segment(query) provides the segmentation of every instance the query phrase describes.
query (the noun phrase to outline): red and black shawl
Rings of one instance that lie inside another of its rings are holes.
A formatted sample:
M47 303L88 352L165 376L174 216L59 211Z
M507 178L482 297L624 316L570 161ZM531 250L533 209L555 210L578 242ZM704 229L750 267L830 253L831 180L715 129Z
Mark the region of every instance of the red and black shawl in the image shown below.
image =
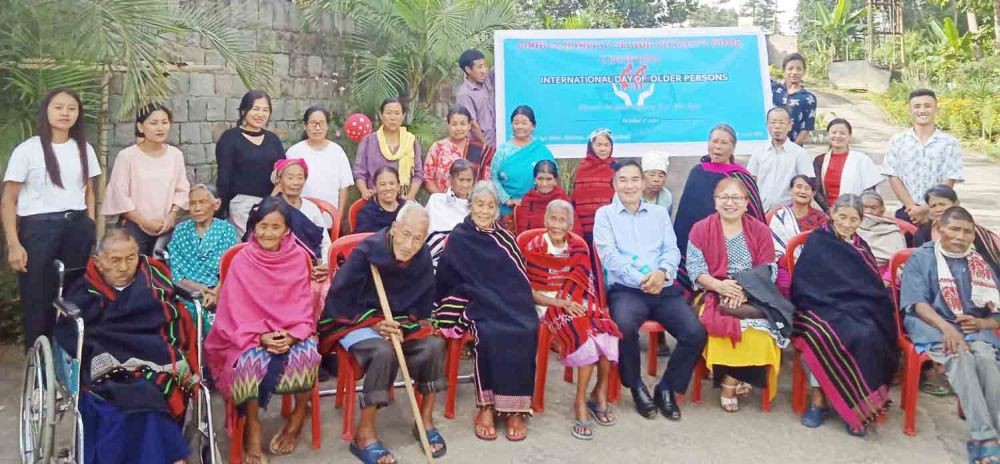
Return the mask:
M174 292L169 271L160 263L141 255L134 281L120 292L106 283L92 260L88 262L86 274L66 288L65 299L79 306L85 327L80 374L82 388L114 405L124 412L157 411L169 414L177 421L184 417L187 401L192 393L198 370L194 327L190 316ZM160 366L173 366L173 372L155 372L146 366L130 371L112 371L99 378L91 378L91 361L101 354L109 354L122 364L133 358ZM77 329L72 319L62 319L56 329L56 340L71 353L75 353Z
M535 188L532 189L522 197L520 205L515 210L516 233L519 234L527 230L541 228L545 228L544 219L547 206L551 201L559 199L570 202L570 198L560 186L556 185L552 191L548 193L541 193ZM574 233L581 234L581 223L576 217L572 219L574 225L572 230Z
M565 308L551 306L547 308L543 321L559 342L563 359L573 353L583 345L592 334L605 333L620 338L621 336L617 326L603 306L596 290L591 265L588 246L580 237L568 236L568 248L565 254L557 255L549 254L548 245L542 233L526 244L523 251L526 263L528 277L534 290L556 292L555 298L580 303L586 311L586 316L573 316Z
M577 169L571 196L577 215L580 220L583 236L590 243L593 231L594 219L597 209L610 203L615 193L612 183L614 172L612 165L615 160L611 155L606 159L600 159L593 151L589 150Z

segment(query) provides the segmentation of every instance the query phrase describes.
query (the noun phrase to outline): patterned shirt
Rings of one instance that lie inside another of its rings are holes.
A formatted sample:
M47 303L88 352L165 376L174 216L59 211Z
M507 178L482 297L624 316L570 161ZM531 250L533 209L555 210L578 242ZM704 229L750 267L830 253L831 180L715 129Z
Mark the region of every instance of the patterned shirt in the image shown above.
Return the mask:
M203 237L199 237L193 220L184 221L177 226L168 245L168 250L170 257L170 266L173 279L177 282L185 279L211 287L217 285L219 278L219 262L225 251L240 242L234 227L227 221L216 218L205 232Z
M741 232L736 235L725 239L725 244L727 249L728 261L727 273L730 278L741 272L753 268L753 257L747 245L745 235ZM689 241L686 257L686 267L696 289L704 288L696 280L702 275L710 275L709 266L705 258L703 251ZM771 281L774 282L777 276L777 267L770 263Z
M437 187L439 192L444 192L449 188L450 170L453 163L458 159L465 158L463 150L449 139L443 139L434 143L429 150L423 164L424 176L425 182L433 182Z
M945 180L964 181L964 174L960 143L958 139L940 130L936 130L926 142L922 143L918 138L915 131L911 128L892 137L889 148L882 165L881 173L887 176L898 177L915 203L923 205L926 191Z
M811 131L815 130L815 122L817 110L817 100L815 95L803 88L789 95L787 88L784 83L771 80L772 96L774 106L782 106L788 109L791 119L791 129L789 133L789 139L793 141L797 138L798 134L803 131Z

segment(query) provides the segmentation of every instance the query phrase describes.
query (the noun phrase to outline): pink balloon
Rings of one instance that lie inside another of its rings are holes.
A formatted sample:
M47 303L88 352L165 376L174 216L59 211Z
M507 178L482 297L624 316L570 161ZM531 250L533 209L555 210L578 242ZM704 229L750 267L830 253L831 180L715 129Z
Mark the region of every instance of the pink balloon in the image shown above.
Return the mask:
M366 136L373 132L373 125L370 119L363 113L354 113L347 117L345 121L344 130L350 140L355 142L359 142Z

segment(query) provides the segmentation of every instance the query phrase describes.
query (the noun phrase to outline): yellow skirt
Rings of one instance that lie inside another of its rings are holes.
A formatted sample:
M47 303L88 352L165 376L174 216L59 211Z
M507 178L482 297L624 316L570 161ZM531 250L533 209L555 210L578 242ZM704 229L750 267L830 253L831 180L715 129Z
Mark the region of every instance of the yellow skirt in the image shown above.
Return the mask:
M772 401L777 393L777 381L780 369L781 351L773 337L768 333L757 329L749 328L742 332L741 341L734 345L729 337L709 336L703 355L708 369L715 365L735 367L764 366L768 367L768 386L772 387L769 392Z

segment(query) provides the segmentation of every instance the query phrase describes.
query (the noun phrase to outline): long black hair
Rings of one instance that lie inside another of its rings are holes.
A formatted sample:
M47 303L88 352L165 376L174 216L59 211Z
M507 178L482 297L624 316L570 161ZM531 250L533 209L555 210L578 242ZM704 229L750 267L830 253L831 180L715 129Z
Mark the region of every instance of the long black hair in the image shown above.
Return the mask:
M266 99L268 105L269 113L273 108L271 99L268 93L262 90L256 89L246 92L242 98L238 108L238 117L237 126L243 126L245 122L245 116L253 107L255 101L262 98Z
M291 230L291 207L282 197L266 196L257 204L252 207L248 215L246 231L242 239L244 242L248 241L256 226L263 218L273 212L277 212L282 216L287 228Z
M60 168L52 144L52 131L48 116L48 107L55 96L64 93L74 98L78 107L77 119L69 130L69 135L76 143L79 153L83 184L85 185L90 177L87 155L87 144L84 125L84 109L82 100L76 92L68 88L61 87L50 90L46 93L39 107L36 122L36 133L39 137L43 151L46 171L53 184L61 188L65 188L61 178Z

